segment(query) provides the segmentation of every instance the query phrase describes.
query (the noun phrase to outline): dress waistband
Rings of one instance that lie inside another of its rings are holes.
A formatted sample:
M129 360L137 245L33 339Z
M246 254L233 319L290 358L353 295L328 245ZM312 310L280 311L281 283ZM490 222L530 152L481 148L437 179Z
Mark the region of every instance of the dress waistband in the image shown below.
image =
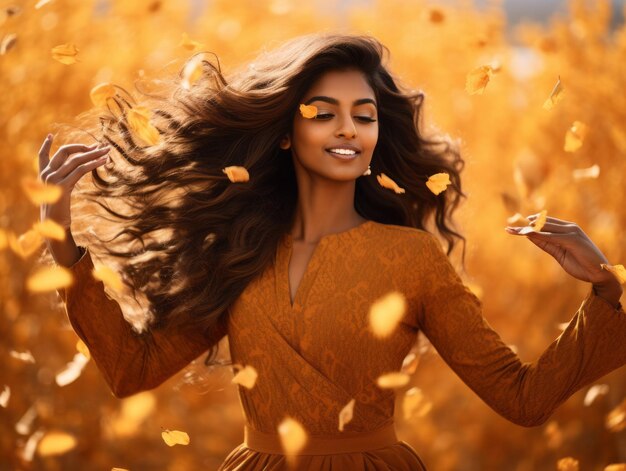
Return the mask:
M366 432L346 432L342 435L330 436L309 435L306 443L298 455L319 455L362 452L385 447L398 443L394 424L393 422L377 430ZM250 449L264 453L275 454L284 454L279 435L259 431L244 425L244 445Z

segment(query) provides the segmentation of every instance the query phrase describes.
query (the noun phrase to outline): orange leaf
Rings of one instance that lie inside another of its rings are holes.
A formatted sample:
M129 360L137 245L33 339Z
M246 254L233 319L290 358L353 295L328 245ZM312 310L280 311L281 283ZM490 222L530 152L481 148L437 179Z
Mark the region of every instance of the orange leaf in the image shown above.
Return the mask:
M377 176L377 180L380 185L385 188L393 190L395 193L400 194L405 193L405 190L397 185L394 181L383 173L384 174L378 175Z
M93 104L98 107L106 107L107 101L108 99L113 97L116 95L116 91L115 87L112 83L104 82L106 83L101 83L93 87L90 92L90 98Z
M299 109L300 112L303 117L307 119L312 119L316 117L318 112L317 106L313 105L308 105L300 104Z
M241 166L229 166L222 170L227 176L230 181L234 183L235 182L245 182L249 181L249 174L246 168Z
M41 457L60 455L66 453L74 448L75 448L77 442L74 436L64 432L53 431L45 434L45 435L38 444L37 451Z
M231 380L231 383L238 384L242 385L248 389L252 389L257 381L258 374L255 368L249 365L247 365L238 371Z
M53 291L60 288L64 288L69 286L73 283L74 279L71 271L64 267L60 266L53 266L40 269L28 278L26 284L28 290L32 292L44 292Z
M585 124L579 121L575 121L566 133L564 147L564 151L569 152L574 152L582 147L583 142L590 128Z
M46 219L43 221L37 222L33 225L33 229L39 233L42 237L55 240L61 241L65 240L66 236L66 232L65 228L53 220L51 219Z
M430 176L425 185L436 195L437 195L446 190L447 186L451 184L448 173L442 172L444 173L438 173Z
M466 80L466 90L470 95L475 94L482 94L490 80L490 79L493 74L493 68L490 66L484 65L478 67L474 69L467 75Z
M187 33L183 32L181 36L181 39L178 45L178 46L191 51L204 47L205 46L201 43L191 39Z
M277 428L282 447L286 455L293 456L297 454L305 445L308 439L306 431L300 423L291 417L286 417L278 426Z
M31 229L16 238L15 233L9 232L8 237L9 245L13 251L15 253L22 258L25 259L34 253L44 243L44 239L42 238L41 234L33 229Z
M391 372L382 375L377 378L377 385L381 388L385 389L390 388L397 388L402 387L408 384L410 380L410 376L408 374L401 372Z
M65 44L53 47L51 51L53 59L54 59L66 65L70 65L78 62L76 56L79 51L75 45L70 43Z
M377 300L370 306L369 313L369 323L374 335L379 338L383 338L389 336L394 330L404 315L407 307L406 299L402 293L394 291Z
M149 145L157 145L160 141L160 135L157 129L150 123L150 110L147 108L142 106L138 106L127 110L127 116L128 122L131 129L140 139Z
M164 441L167 445L171 447L177 445L189 445L190 441L189 435L185 432L180 431L176 430L166 430L162 432L162 437Z
M551 93L548 99L543 103L543 109L550 110L558 103L563 99L563 94L564 88L561 83L560 77L559 75L558 80Z
M21 179L21 185L26 195L34 205L39 206L42 204L53 203L57 202L63 194L63 189L61 186L53 184L47 184L37 179L30 177L25 177Z
M99 265L92 270L92 276L96 279L103 282L106 286L118 292L122 292L124 287L122 280L118 272L107 266L103 265Z

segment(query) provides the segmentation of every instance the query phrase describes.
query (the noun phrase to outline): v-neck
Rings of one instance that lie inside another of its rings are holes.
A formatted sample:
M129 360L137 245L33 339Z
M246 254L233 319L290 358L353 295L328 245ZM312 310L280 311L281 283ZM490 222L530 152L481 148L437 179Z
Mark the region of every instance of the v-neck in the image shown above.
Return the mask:
M284 249L282 252L282 256L277 265L277 281L279 285L279 295L281 300L285 300L286 305L290 311L298 310L302 307L307 296L313 285L314 280L321 265L323 260L323 256L330 241L353 235L357 232L374 223L374 221L368 220L345 231L325 235L321 237L312 254L306 266L295 294L293 304L291 301L291 295L289 275L289 267L293 251L293 238L291 233L286 233L284 237Z

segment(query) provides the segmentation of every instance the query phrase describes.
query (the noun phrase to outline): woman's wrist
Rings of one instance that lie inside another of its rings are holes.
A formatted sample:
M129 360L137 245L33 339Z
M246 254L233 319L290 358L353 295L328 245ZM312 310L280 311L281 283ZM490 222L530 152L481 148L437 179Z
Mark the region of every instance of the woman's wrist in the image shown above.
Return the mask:
M623 293L623 288L617 280L613 278L613 279L606 282L600 283L592 283L592 289L596 296L601 297L607 301L614 307L618 310L621 306L620 299Z
M70 267L76 263L80 259L81 253L73 238L72 234L69 228L66 231L66 237L64 241L60 241L51 239L46 239L47 246L55 262L59 265L66 267Z

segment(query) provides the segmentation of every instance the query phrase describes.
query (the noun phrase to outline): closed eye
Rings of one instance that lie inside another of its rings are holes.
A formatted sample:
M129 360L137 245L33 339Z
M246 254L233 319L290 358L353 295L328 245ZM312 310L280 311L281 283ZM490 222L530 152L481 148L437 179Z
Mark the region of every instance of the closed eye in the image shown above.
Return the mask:
M330 113L318 113L315 117L316 120L328 120L335 116L334 115ZM371 123L372 122L376 122L377 120L368 116L355 116L355 118L363 122Z

